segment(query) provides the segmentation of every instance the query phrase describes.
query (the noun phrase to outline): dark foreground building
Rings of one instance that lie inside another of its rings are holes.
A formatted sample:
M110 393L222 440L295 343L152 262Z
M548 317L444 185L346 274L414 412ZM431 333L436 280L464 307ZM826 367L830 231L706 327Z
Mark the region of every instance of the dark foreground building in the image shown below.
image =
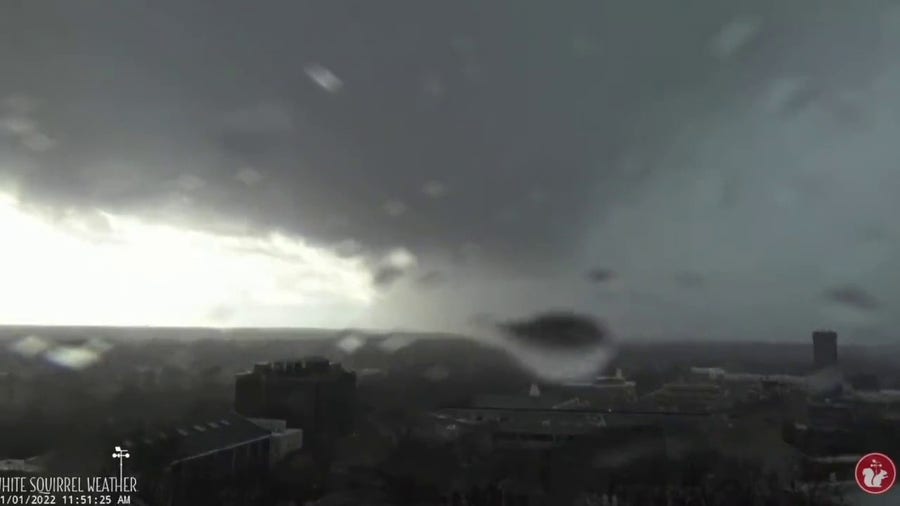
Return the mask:
M238 505L258 504L264 493L273 461L283 449L286 432L277 433L257 422L233 414L214 421L182 425L171 430L143 434L123 443L131 452L131 464L138 478L140 496L149 504L173 506Z
M820 370L838 365L837 339L838 337L836 332L828 330L818 330L813 332L814 360L814 370Z
M305 438L310 441L346 434L352 429L356 404L356 375L343 369L340 364L332 363L325 358L313 357L297 361L266 363L257 364L252 371L238 374L235 385L235 410L246 417L283 419L289 427L303 429Z

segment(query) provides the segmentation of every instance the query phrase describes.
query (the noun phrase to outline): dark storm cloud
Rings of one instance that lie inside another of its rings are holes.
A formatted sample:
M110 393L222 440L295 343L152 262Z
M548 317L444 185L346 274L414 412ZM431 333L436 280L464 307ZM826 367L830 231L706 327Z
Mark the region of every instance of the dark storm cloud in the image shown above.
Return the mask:
M598 283L604 283L615 279L615 272L611 269L601 268L597 268L588 272L588 278L591 282Z
M372 247L415 243L418 250L456 250L466 243L478 243L502 266L564 254L579 232L595 183L619 185L617 170L634 149L650 154L671 125L656 121L647 107L661 95L702 85L729 59L728 80L762 79L776 43L816 27L802 13L785 9L775 26L765 25L776 4L765 3L749 18L725 2L700 2L690 7L655 2L627 4L447 3L275 2L248 12L242 2L155 2L152 6L127 0L100 9L68 2L8 3L3 8L4 94L32 93L44 104L38 119L56 148L44 154L39 170L20 175L32 195L125 207L158 205L157 193L190 192L188 210L207 209L264 225L296 230L330 243L350 238ZM264 181L248 189L235 175L250 166ZM172 182L188 172L204 186L172 190ZM388 201L404 202L406 212L394 217L378 211ZM542 207L528 205L536 187L546 196ZM516 219L483 220L484 216L509 216L505 209L516 209ZM455 191L436 200L446 186ZM759 31L774 42L757 41Z
M386 289L394 285L412 273L417 261L415 255L403 248L395 248L383 256L379 261L375 262L370 266L372 274L372 282L377 287Z
M534 316L529 319L502 323L497 326L508 338L518 342L553 349L593 346L606 343L609 338L609 332L605 325L589 316L565 312L551 312Z
M850 308L863 311L874 311L878 309L880 305L877 299L862 287L853 285L843 285L829 288L822 293L826 300L843 305Z
M419 285L426 288L431 288L436 287L440 285L446 281L446 276L441 271L431 270L420 275L416 280Z
M33 204L126 210L210 227L285 231L336 247L343 256L404 246L426 261L435 256L488 273L527 278L572 268L576 284L593 265L615 266L615 274L664 299L680 296L671 276L684 269L703 270L713 303L724 305L715 318L732 321L751 299L782 307L769 294L805 294L822 275L865 277L866 270L843 272L892 254L859 249L842 239L850 228L885 226L883 217L898 215L893 194L897 103L896 49L900 28L888 1L851 3L835 0L563 2L271 1L250 8L236 0L84 2L0 2L0 180L10 179ZM491 298L532 308L567 295L567 291L540 278L540 288ZM470 315L483 305L483 285L438 309ZM397 278L390 268L376 272L376 281L389 286ZM653 309L662 322L683 314ZM502 286L502 277L483 276L485 285ZM881 302L895 308L899 293Z
M404 275L404 270L394 266L388 265L384 265L376 268L373 274L373 282L377 287L387 288L400 280Z

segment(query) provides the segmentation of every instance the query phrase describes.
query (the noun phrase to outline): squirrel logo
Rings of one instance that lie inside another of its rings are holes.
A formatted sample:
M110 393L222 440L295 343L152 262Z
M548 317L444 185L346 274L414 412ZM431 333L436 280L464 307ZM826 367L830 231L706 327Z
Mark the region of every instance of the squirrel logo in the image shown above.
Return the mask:
M874 465L863 469L862 471L864 478L864 483L867 487L874 488L881 488L883 480L888 476L888 472L879 467L876 475L876 469Z
M883 494L889 490L894 486L896 479L896 467L892 460L884 454L874 453L865 456L859 460L856 469L856 480L861 489L866 492L872 494Z

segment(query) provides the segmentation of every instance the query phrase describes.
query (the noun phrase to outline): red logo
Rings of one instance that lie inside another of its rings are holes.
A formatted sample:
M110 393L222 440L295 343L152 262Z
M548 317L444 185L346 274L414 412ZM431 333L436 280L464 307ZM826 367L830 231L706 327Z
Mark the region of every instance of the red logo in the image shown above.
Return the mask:
M896 479L896 467L894 463L888 456L881 453L871 453L862 457L856 465L855 475L856 481L859 486L864 492L877 495L886 493L894 486Z

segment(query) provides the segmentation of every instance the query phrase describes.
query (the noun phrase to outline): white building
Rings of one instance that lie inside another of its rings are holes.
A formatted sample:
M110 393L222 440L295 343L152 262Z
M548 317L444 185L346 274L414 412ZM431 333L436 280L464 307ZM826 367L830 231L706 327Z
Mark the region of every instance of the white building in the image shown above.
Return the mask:
M625 379L620 369L615 376L600 376L589 382L575 382L563 384L558 390L574 401L568 404L584 407L601 409L624 405L635 402L637 398L636 382Z
M270 465L274 467L279 462L292 453L303 448L303 433L302 429L296 428L287 428L285 420L275 419L255 418L251 418L250 421L268 430L272 433L270 441L269 455L270 459Z

